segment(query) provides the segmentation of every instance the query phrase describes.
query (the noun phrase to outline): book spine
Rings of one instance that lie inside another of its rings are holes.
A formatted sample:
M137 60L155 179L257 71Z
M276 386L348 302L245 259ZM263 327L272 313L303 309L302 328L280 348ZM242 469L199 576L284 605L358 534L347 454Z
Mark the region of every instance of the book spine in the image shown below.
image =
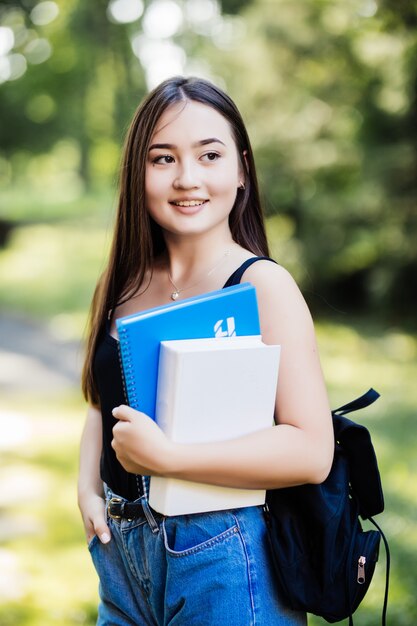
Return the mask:
M171 414L175 413L176 407L178 381L180 374L180 363L177 362L177 354L171 349L164 346L161 348L158 378L157 407L157 422L168 438L174 439L174 425ZM159 391L164 388L164 395Z
M138 409L138 399L136 387L132 357L129 338L128 328L125 326L119 329L119 356L123 378L124 393L128 404L133 408Z

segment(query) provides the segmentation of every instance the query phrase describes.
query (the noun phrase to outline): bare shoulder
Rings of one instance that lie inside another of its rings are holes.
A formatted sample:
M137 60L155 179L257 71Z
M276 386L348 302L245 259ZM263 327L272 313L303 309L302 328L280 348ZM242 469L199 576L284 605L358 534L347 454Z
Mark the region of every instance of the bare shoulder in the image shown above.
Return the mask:
M289 271L279 264L266 260L260 260L251 265L245 272L241 281L247 281L252 283L256 288L262 292L268 293L271 297L278 296L282 297L283 295L297 297L297 296L303 300L299 287Z
M296 282L288 270L278 264L265 260L260 260L250 266L244 274L242 280L247 281L254 285L256 289L261 325L266 338L268 335L275 336L283 334L300 334L304 332L313 333L311 314L304 298Z

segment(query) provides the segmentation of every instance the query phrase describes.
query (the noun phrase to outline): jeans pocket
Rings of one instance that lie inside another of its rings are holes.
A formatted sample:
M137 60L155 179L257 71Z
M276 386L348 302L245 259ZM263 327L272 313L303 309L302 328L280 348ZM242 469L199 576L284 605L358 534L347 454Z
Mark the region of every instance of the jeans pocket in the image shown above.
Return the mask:
M224 541L239 532L236 518L231 511L220 511L219 512L196 514L171 517L165 518L161 524L164 538L164 542L167 553L176 556L183 556L196 553L209 548Z
M94 548L99 540L97 535L95 534L88 543L88 549L91 553Z

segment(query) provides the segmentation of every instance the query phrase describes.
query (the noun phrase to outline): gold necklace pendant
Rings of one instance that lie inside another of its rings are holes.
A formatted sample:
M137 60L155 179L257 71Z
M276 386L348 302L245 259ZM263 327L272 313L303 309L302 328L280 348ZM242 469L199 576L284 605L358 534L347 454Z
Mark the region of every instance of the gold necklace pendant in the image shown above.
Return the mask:
M218 263L201 277L197 281L190 285L182 288L177 287L173 281L168 270L168 278L172 285L176 289L170 295L171 300L176 301L179 297L180 293L189 289L197 285L205 278L209 276L224 262L225 258L231 254L231 249L228 249L224 254Z

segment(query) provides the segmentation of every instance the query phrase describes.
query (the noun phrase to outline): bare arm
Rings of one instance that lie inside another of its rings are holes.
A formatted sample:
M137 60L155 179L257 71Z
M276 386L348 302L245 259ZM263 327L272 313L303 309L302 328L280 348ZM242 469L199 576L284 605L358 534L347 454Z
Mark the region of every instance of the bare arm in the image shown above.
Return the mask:
M105 504L103 496L103 486L99 472L102 443L102 421L101 412L93 407L89 407L81 439L80 448L79 474L78 483L78 502L84 523L87 541L91 541L92 537L97 534L102 542L106 543L110 538L110 533L105 520Z
M233 440L211 444L171 444L147 417L128 408L116 409L115 416L121 420L114 428L115 438L113 444L119 459L128 471L161 475L233 487L268 488L323 481L330 469L333 451L333 435L330 411L318 355L313 324L307 307L294 281L284 269L269 262L257 262L245 274L245 279L256 285L263 341L269 344L280 344L282 348L279 380L276 402L276 426Z

